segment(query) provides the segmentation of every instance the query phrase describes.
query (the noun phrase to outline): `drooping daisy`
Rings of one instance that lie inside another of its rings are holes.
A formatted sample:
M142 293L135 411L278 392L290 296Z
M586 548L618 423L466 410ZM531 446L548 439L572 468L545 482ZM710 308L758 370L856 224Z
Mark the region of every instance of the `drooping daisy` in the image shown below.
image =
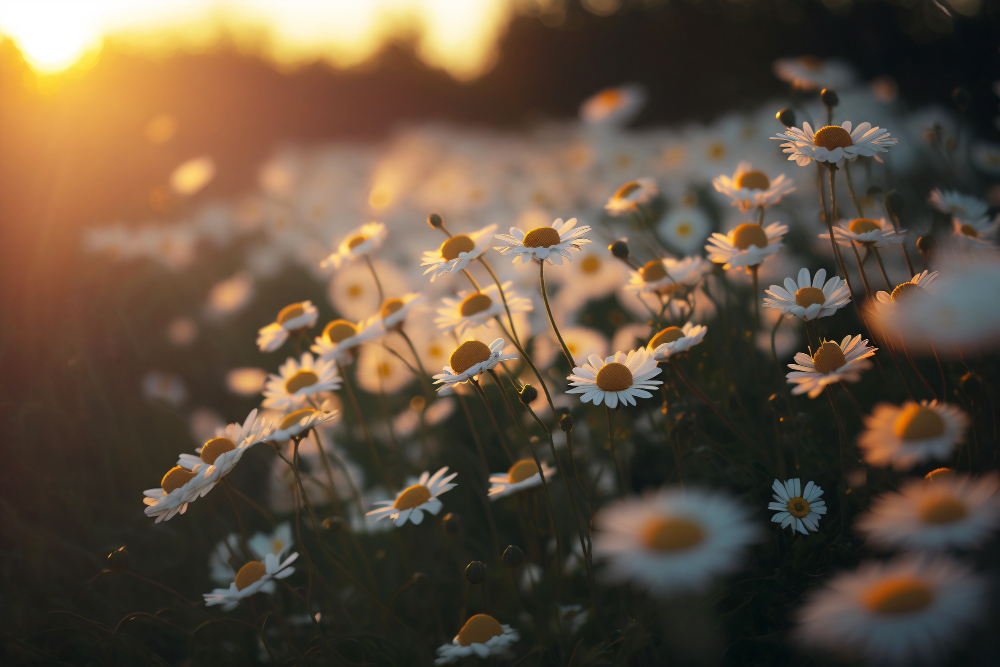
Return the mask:
M577 219L573 218L565 222L560 218L552 222L551 226L542 226L531 229L526 233L515 227L511 227L508 234L497 234L496 239L508 245L493 248L503 254L513 253L515 263L520 259L522 263L534 259L552 264L562 264L564 259L571 260L570 250L580 250L580 245L590 243L590 239L581 237L591 230L590 226L584 225L575 229Z
M793 371L786 374L788 383L797 385L792 389L792 394L808 393L809 398L816 398L826 386L840 382L859 382L861 372L871 367L868 357L873 356L877 348L867 346L868 340L862 340L860 334L853 337L848 335L839 344L833 341L824 341L812 357L800 352L795 355L795 364L787 364Z
M903 243L906 230L896 231L892 224L885 219L856 218L849 221L841 220L833 228L835 238L838 244L850 247L852 241L860 245L884 248L890 243ZM829 233L820 233L818 238L829 239Z
M335 268L339 268L345 261L367 254L380 247L386 238L388 233L386 226L379 222L369 222L362 225L351 232L343 239L335 251L319 264L324 267L331 265Z
M881 303L888 306L896 305L908 297L928 289L931 284L935 281L939 274L937 271L929 271L925 270L919 274L914 275L910 281L904 282L897 285L893 290L891 294L883 290L878 291L875 298Z
M385 506L368 512L365 514L377 520L388 517L398 527L404 525L408 520L418 526L423 520L425 511L436 516L444 506L437 498L457 485L449 482L457 476L457 472L449 475L447 466L440 469L431 476L429 472L424 471L418 479L412 478L407 480L409 485L398 494L394 501L379 501L374 504Z
M441 389L466 382L483 372L493 368L502 361L516 358L516 354L504 354L505 341L501 338L496 338L489 346L477 340L468 340L459 345L451 354L449 358L449 364L444 367L444 372L433 376L436 384L442 384Z
M712 226L711 219L705 211L695 206L679 206L671 209L657 225L656 229L657 235L673 247L685 254L696 252L708 236Z
M458 662L469 656L475 656L482 659L503 654L521 638L518 631L505 624L501 624L493 617L487 614L476 614L468 619L451 643L440 646L437 650L438 657L435 661L435 665L444 665Z
M264 398L263 407L282 410L293 410L304 406L308 397L322 392L340 389L340 380L335 361L331 359L314 359L311 353L305 352L298 360L291 356L279 368L279 373L270 375L263 392Z
M339 412L331 408L328 401L323 403L318 410L311 406L307 406L288 412L278 423L273 431L268 435L267 440L271 442L284 443L307 432L313 428L334 419Z
M874 499L869 512L859 517L856 527L868 539L868 543L887 549L939 551L953 548L968 549L977 546L1000 527L1000 502L996 493L1000 487L1000 478L995 472L978 477L967 475L937 475L930 479L908 480L898 492L885 493Z
M982 199L953 190L934 189L928 199L932 206L943 213L961 220L977 220L986 216L990 205Z
M839 166L846 160L853 160L859 157L874 157L875 161L883 162L877 153L887 152L889 147L898 144L898 139L892 138L887 130L872 126L867 122L859 124L854 130L851 121L846 121L840 125L828 125L820 128L814 132L808 121L804 123L802 129L791 127L771 139L787 142L780 145L789 155L788 159L796 161L799 166L809 165L812 161L834 163Z
M725 175L721 175L712 180L715 190L729 197L732 205L738 207L740 211L745 212L752 208L766 207L778 203L783 197L796 189L791 180L786 178L784 174L780 174L772 181L765 172L753 169L751 163L745 161L739 163L735 172L731 178Z
M579 110L581 119L586 123L593 126L600 125L619 126L628 123L640 112L647 96L644 89L640 84L625 84L618 86L605 88L589 98L582 103Z
M672 326L664 328L651 338L646 348L654 361L661 361L686 351L702 341L707 332L707 327L687 322L681 327Z
M773 284L765 292L769 295L763 299L763 307L780 309L781 313L789 313L804 320L814 320L832 315L838 310L847 306L851 299L850 291L844 281L836 275L825 282L826 270L821 267L810 280L810 271L806 268L801 268L796 279L785 278L784 288Z
M636 405L636 398L651 398L650 390L654 390L663 381L651 379L662 372L654 359L644 347L627 353L619 352L602 360L598 355L591 355L586 365L573 368L573 374L567 377L573 388L568 390L567 394L582 394L581 399L584 403L591 402L597 407L603 402L610 408L616 408L620 402L625 404Z
M326 361L343 360L348 352L359 346L363 342L373 340L385 334L384 320L377 316L356 324L347 320L339 319L331 321L324 327L323 331L315 340L310 350L318 355L319 359Z
M212 488L212 482L205 477L205 471L195 472L180 466L173 466L163 477L161 481L161 487L145 490L143 501L147 506L144 511L147 516L154 517L156 523L169 519L176 515L185 513L189 503L202 495Z
M978 219L971 219L963 220L957 217L952 218L952 237L975 248L990 248L995 247L995 238L1000 222L1000 217L991 219L985 216Z
M804 647L850 657L863 657L868 663L908 665L940 663L952 647L958 643L967 627L981 620L986 602L986 582L965 567L950 559L904 556L888 562L867 562L854 571L837 575L808 597L807 603L798 613L797 639Z
M290 333L302 331L315 325L318 317L318 310L309 300L301 302L293 303L282 308L274 322L258 330L257 345L262 352L272 352L278 349L286 342Z
M654 180L650 178L641 178L625 182L609 199L603 207L608 214L614 217L628 216L639 211L644 207L650 205L659 195L659 191Z
M206 606L222 605L222 611L227 612L236 608L241 600L259 592L271 594L276 590L275 579L283 579L294 573L295 568L290 565L298 558L298 553L292 553L283 562L276 554L268 553L262 561L251 561L242 566L236 574L235 579L228 589L214 589L211 593L202 595Z
M865 417L866 430L859 435L857 441L867 463L877 466L891 466L898 470L905 470L931 459L945 459L950 456L955 446L963 442L969 419L965 412L953 405L934 401L918 403L911 401L900 406L884 403L875 406L871 415Z
M742 223L726 235L714 232L705 248L711 261L724 264L723 269L750 267L761 264L767 257L776 253L781 249L783 236L789 230L786 225L775 222L764 227L756 223Z
M474 232L453 235L443 242L437 251L424 251L421 265L430 267L424 271L424 275L430 273L432 282L438 277L446 273L457 273L466 267L470 262L483 254L489 247L494 238L497 225L492 224Z
M704 276L711 269L711 264L703 258L695 256L689 256L678 260L671 258L657 259L648 261L637 271L631 271L629 282L625 287L626 290L642 293L656 293L672 296L678 292L683 293L699 284Z
M418 293L410 293L400 297L395 297L384 300L377 314L364 323L364 329L381 328L387 331L402 328L405 321L411 309L422 301L422 295Z
M489 481L491 485L488 494L491 501L529 488L533 488L541 485L542 481L538 466L533 459L525 458L515 462L506 473L500 473L489 476ZM542 471L546 479L550 478L557 470L542 461Z
M506 312L496 284L485 286L479 291L466 290L458 292L458 299L444 297L442 301L445 307L437 310L438 315L433 322L443 331L453 331L461 337L467 329L483 326L495 317L504 316ZM529 298L519 296L513 288L513 282L507 281L502 285L511 313L532 312L534 302Z
M826 514L827 509L825 503L821 498L824 491L810 480L803 491L799 477L782 482L776 479L772 485L774 502L769 503L768 509L778 512L772 516L771 521L775 523L780 523L781 528L791 526L793 533L798 532L804 534L817 530L821 515Z
M628 580L658 596L689 592L703 588L714 578L738 568L748 547L759 537L760 531L743 504L721 493L695 489L686 490L667 488L653 494L616 501L597 513L593 543L594 555L607 563L605 574L612 581Z
M269 554L273 554L280 558L292 548L293 538L291 524L286 521L276 526L270 534L260 530L247 540L247 545L252 555L256 558L262 560ZM230 561L234 554L239 550L240 538L238 534L233 533L216 545L209 557L210 578L218 584L225 585L233 581L237 573Z

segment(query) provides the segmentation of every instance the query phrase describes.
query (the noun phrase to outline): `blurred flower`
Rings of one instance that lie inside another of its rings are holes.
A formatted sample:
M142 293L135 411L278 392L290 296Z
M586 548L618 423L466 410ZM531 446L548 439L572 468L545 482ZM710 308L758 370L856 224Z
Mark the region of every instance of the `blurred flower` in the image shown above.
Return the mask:
M243 367L230 370L226 375L226 384L230 391L241 396L254 396L261 393L268 376L267 371L261 368L253 367Z
M393 297L384 300L377 314L371 318L365 323L366 327L380 327L386 330L401 328L411 309L419 305L423 299L422 295L418 293L410 293L400 297Z
M877 292L876 299L885 306L893 306L900 302L904 303L909 297L928 289L935 291L937 289L928 287L933 284L939 273L935 271L931 272L925 270L919 274L914 275L911 280L898 284L893 290L891 294L881 290Z
M187 397L187 390L183 381L178 375L153 370L146 373L142 380L142 391L146 399L154 401L158 400L166 403L172 407L177 407L184 403Z
M461 661L468 656L475 656L477 660L505 654L520 638L518 631L505 624L501 624L493 617L487 614L476 614L468 619L450 644L445 644L437 648L438 657L435 661L435 665L444 665Z
M171 174L169 180L171 189L177 194L183 196L192 196L204 188L214 177L216 173L216 166L214 160L206 155L186 161L178 166Z
M231 277L218 282L210 289L205 307L207 316L216 320L240 310L248 304L254 295L254 284L248 272L239 272Z
M966 195L958 191L936 189L931 192L929 201L937 210L961 220L978 220L986 216L989 207L988 203L975 196Z
M697 325L687 321L682 327L671 326L663 329L650 339L647 348L654 361L661 361L686 351L702 341L707 332L707 326Z
M489 476L490 485L488 496L491 501L524 490L542 485L542 479L537 463L532 459L520 459L513 464L506 473L500 473ZM555 468L542 461L542 471L547 480L556 472Z
M796 87L807 90L818 90L824 88L845 88L854 83L855 76L852 67L841 60L833 59L821 59L814 56L805 55L794 58L784 58L776 60L773 64L774 73L779 79Z
M658 224L656 230L658 235L671 246L686 255L697 251L708 236L712 226L709 216L700 208L688 206L679 206L671 209L664 218Z
M738 207L741 212L745 212L751 208L767 207L777 203L787 194L796 189L791 180L786 178L784 174L778 175L773 181L762 171L753 169L751 163L747 161L739 162L737 169L732 178L725 175L721 175L713 179L713 186L719 192L730 197L733 206Z
M566 263L546 273L547 284L551 275L552 283L558 282L561 287L555 298L559 308L570 310L589 301L600 299L609 295L624 281L627 269L625 265L606 252L589 245L580 251L575 261Z
M917 403L910 401L901 406L884 403L876 405L871 415L864 418L866 429L859 435L857 442L867 463L874 466L891 466L898 470L905 470L932 459L945 459L949 457L956 445L964 441L965 433L969 420L968 416L956 406L935 401Z
M424 275L431 273L431 281L446 273L454 274L462 270L474 259L478 258L489 248L489 244L494 238L497 225L491 224L477 231L466 234L458 234L451 236L435 251L424 251L421 265L430 267L424 271Z
M571 260L570 249L580 251L580 245L592 242L581 236L591 230L590 226L584 225L574 230L578 219L573 218L565 222L560 218L552 222L551 226L541 226L530 230L526 233L515 227L511 227L509 235L499 234L494 238L508 245L494 248L502 254L513 253L515 264L519 258L523 264L530 259L551 263L562 264L564 259Z
M399 392L416 379L412 372L402 360L385 348L379 345L363 345L360 349L355 370L359 387L366 392L373 394L383 394L391 395Z
M776 253L781 249L783 236L787 233L788 227L779 223L771 223L765 227L756 223L742 223L726 235L714 232L705 248L711 261L724 264L723 269L755 266L761 264L767 257Z
M481 373L493 368L502 361L516 358L516 354L503 354L505 343L502 338L496 338L489 346L477 340L467 340L454 349L449 358L449 364L443 367L444 372L433 376L436 384L442 384L438 391L451 386L464 383L474 378Z
M640 84L625 84L620 86L606 88L587 99L581 105L579 110L580 118L589 125L623 126L636 117L642 109L646 100L646 92Z
M841 220L833 227L834 235L838 244L850 247L852 241L860 245L882 248L886 247L888 243L902 243L906 230L895 231L893 225L884 219L856 218L850 221ZM821 233L818 238L829 239L829 233Z
M973 164L983 171L991 175L996 175L1000 174L1000 144L989 143L982 141L978 141L971 146L970 151L970 157Z
M293 303L282 308L274 322L258 330L257 345L262 352L273 352L280 348L288 338L290 333L302 332L315 325L318 318L318 310L311 301L307 301Z
M440 469L432 475L426 471L418 478L407 479L408 486L398 494L394 501L379 501L374 504L385 506L371 511L365 514L379 520L388 517L398 527L404 525L408 520L418 526L423 520L423 511L436 516L444 506L437 497L458 485L449 482L457 476L457 472L447 475L448 466Z
M340 378L334 361L322 358L315 360L310 352L304 352L298 360L291 356L279 368L279 373L270 375L263 390L264 398L263 407L287 410L303 407L309 396L340 388Z
M679 290L682 294L688 288L697 286L707 272L711 270L711 264L702 257L692 256L678 260L671 258L651 260L647 262L637 271L631 271L629 283L625 286L626 290L644 293L657 293L672 296Z
M638 212L645 206L649 205L655 198L659 197L659 191L654 180L650 178L642 178L625 182L609 199L603 208L610 214L616 217L626 216Z
M788 313L807 321L829 316L850 303L851 296L845 282L836 276L825 282L826 270L822 268L817 271L812 279L807 268L802 268L799 272L796 281L786 277L783 288L776 285L771 285L763 302L763 307L779 309L783 313Z
M340 361L344 360L346 353L356 348L363 342L374 340L385 334L382 318L376 317L357 324L341 319L334 320L328 323L321 334L315 338L315 343L309 348L323 360L330 361L335 360Z
M337 410L333 409L330 401L324 401L319 410L308 406L294 410L285 415L275 426L275 430L270 433L266 439L270 442L286 442L292 438L302 435L320 424L326 423L334 418L339 414Z
M825 515L827 510L825 501L820 499L823 493L822 489L811 481L807 483L803 491L799 477L783 482L776 479L772 485L774 502L770 502L767 509L778 512L771 517L772 523L780 523L782 529L791 525L793 534L797 532L804 534L817 531L821 515Z
M598 407L603 401L609 408L616 408L619 402L630 405L636 405L636 398L648 398L653 397L649 390L653 390L663 381L651 379L662 372L644 347L626 353L618 352L604 359L596 355L590 355L587 364L573 369L573 374L567 377L572 387L566 394L582 394L581 399L584 403L592 402Z
M873 356L877 348L869 347L867 339L861 340L860 334L853 337L848 335L839 344L833 341L824 341L812 356L800 352L795 355L795 364L787 364L793 371L786 374L788 383L796 385L791 393L796 395L808 392L809 399L820 395L827 386L840 382L859 382L861 372L871 367L868 357Z
M268 554L273 554L280 559L291 547L293 543L292 525L286 521L278 524L270 534L259 531L247 540L247 545L252 555L257 559L264 560ZM209 558L209 567L210 579L219 584L225 584L234 580L237 573L230 563L232 556L240 549L239 542L239 535L234 533L218 543Z
M601 333L593 329L582 327L560 327L560 333L566 346L574 357L588 358L592 355L596 355L602 358L607 355L609 344L607 338ZM546 368L552 366L562 354L562 349L553 333L549 330L536 336L532 341L533 360L541 368Z
M336 251L321 262L321 267L331 265L335 268L339 268L343 262L366 254L380 247L388 235L387 227L382 222L368 222L349 233L339 245Z
M465 290L458 292L458 299L442 298L445 308L436 309L439 316L433 319L438 328L447 332L453 331L461 337L468 329L484 325L495 317L503 316L506 312L496 284L491 284L478 291ZM514 289L511 281L503 282L503 290L511 313L532 312L533 304L530 298L519 296Z
M993 219L984 217L977 220L969 219L964 221L954 216L952 223L953 228L952 237L974 248L995 248L995 238L1000 222L1000 216Z
M262 561L252 561L242 566L236 574L235 579L228 589L215 589L210 593L202 595L206 606L222 605L222 611L229 612L236 608L241 600L254 594L260 592L271 594L276 590L275 579L283 579L293 574L295 569L291 565L298 557L298 553L294 553L282 562L278 556L268 553Z
M877 153L887 152L889 147L898 144L898 139L891 137L888 131L877 127L872 128L870 123L862 123L852 131L852 121L845 121L841 126L829 125L820 128L814 133L809 123L805 122L802 129L793 127L771 138L787 142L781 145L790 160L795 160L799 166L806 166L815 161L841 165L846 160L854 160L859 157L874 157L875 161L883 162Z
M170 342L178 347L190 345L198 335L198 325L192 318L183 316L173 319L168 325L167 332L167 336Z

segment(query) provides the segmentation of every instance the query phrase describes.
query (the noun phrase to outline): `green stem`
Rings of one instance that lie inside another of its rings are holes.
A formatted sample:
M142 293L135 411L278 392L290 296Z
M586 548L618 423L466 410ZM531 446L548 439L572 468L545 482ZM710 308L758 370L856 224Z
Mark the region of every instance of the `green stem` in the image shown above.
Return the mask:
M363 257L373 277L379 296L379 308L384 302L384 292L376 271L368 255L366 253Z
M570 365L571 370L577 367L572 355L564 341L558 329L551 310L547 294L544 275L544 271L545 261L539 261L540 269L540 289L548 317L551 325L566 358Z
M627 494L627 490L629 485L620 451L615 445L614 439L613 420L612 412L611 408L606 405L606 409L608 429L609 444L619 479L620 489L620 494L623 498Z

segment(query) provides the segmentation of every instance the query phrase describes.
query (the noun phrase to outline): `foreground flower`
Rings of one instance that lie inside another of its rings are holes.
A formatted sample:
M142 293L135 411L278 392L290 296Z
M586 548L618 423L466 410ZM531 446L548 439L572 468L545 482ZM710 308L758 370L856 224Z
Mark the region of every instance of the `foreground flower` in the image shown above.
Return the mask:
M883 218L876 219L864 218L856 218L850 221L841 220L833 228L835 238L838 244L850 247L852 241L860 245L882 248L886 247L888 243L902 243L906 230L896 231L892 224ZM829 233L820 233L818 238L829 239Z
M283 561L276 555L268 552L263 561L251 561L242 566L236 574L234 582L230 584L229 589L215 589L210 593L202 595L206 606L222 605L222 611L227 612L236 608L241 600L259 592L271 594L276 590L275 579L283 579L294 573L295 568L290 565L298 558L298 553L293 553Z
M465 341L452 352L449 359L449 364L444 367L444 372L433 376L435 383L444 385L439 390L445 387L449 387L466 382L483 372L493 368L502 361L513 359L518 355L502 353L506 343L501 337L493 341L489 346L477 340Z
M952 217L962 220L978 220L986 216L990 205L982 199L953 190L947 190L934 189L930 195L929 202L938 210Z
M699 284L704 276L711 269L711 264L703 258L695 256L691 256L676 260L672 258L650 260L637 271L631 271L629 283L625 286L626 290L642 293L657 293L672 296L679 293L683 293Z
M435 251L424 251L421 265L430 267L424 271L424 275L430 273L432 282L438 277L446 273L454 274L465 268L470 262L483 254L488 249L498 225L491 224L477 231L466 234L457 234L450 237Z
M628 580L658 596L694 591L704 588L713 578L738 569L749 547L761 534L744 505L724 494L694 489L684 490L667 488L640 498L634 497L616 501L597 513L593 544L594 554L607 562L606 575L613 581Z
M333 320L326 325L320 335L316 337L310 349L319 356L319 359L325 361L342 360L347 352L351 351L363 342L376 339L385 334L384 319L378 315L356 324L347 320L341 319Z
M853 571L835 576L824 587L810 595L806 604L798 613L797 638L802 645L817 651L831 652L848 657L860 657L871 663L908 665L938 663L959 640L964 630L983 618L987 589L985 583L964 566L945 558L930 559L907 556L888 562L869 562Z
M335 268L339 268L343 262L366 254L380 247L386 238L388 233L385 224L378 222L369 222L350 232L339 245L336 251L321 262L321 266L325 267L331 265Z
M374 504L385 506L365 513L377 521L387 517L394 522L397 527L404 525L408 520L418 526L423 520L425 511L436 516L444 506L437 497L457 486L449 482L457 476L457 472L446 475L448 468L447 466L440 469L431 476L429 472L424 471L418 479L410 479L411 484L400 492L394 501L379 501Z
M707 327L687 322L682 328L671 326L663 329L651 338L646 348L654 361L662 361L687 350L701 342L707 332Z
M272 352L278 349L286 342L290 333L302 331L315 325L318 317L318 309L309 300L290 304L282 309L274 322L258 330L257 346L263 352Z
M433 322L443 331L453 331L460 336L468 329L484 326L495 317L506 313L497 285L493 284L476 291L465 290L458 293L458 299L445 298L441 299L445 307L437 310L438 315ZM502 284L511 314L533 311L533 304L531 299L519 296L513 288L513 283L509 281Z
M641 178L624 183L605 204L604 208L613 217L627 216L640 211L654 201L659 195L659 191L654 180L650 178Z
M821 515L826 514L827 509L825 503L821 498L823 493L822 489L811 481L807 483L803 491L799 477L783 482L776 479L772 485L774 502L769 503L768 509L777 511L770 520L775 523L780 523L782 529L791 525L793 533L798 532L804 534L817 530Z
M713 179L713 187L719 192L729 197L732 201L732 205L738 207L740 211L745 212L752 208L765 207L778 203L783 197L796 189L791 180L786 178L784 174L778 175L773 181L762 171L753 169L750 162L745 161L738 164L736 171L731 178L725 175L721 175Z
M726 235L714 232L705 248L711 261L724 264L723 269L750 267L761 264L765 258L778 252L782 246L782 239L789 227L779 223L772 223L764 227L756 223L742 223Z
M792 127L771 138L786 142L781 145L790 160L796 161L799 166L806 166L813 161L841 164L846 160L853 160L859 157L874 157L876 161L883 162L877 153L887 152L889 147L898 144L898 139L891 137L888 131L864 122L853 128L851 121L845 121L841 126L829 125L820 128L814 132L808 122L803 123L802 129Z
M848 288L843 280L836 276L825 282L826 270L821 267L811 280L809 269L803 268L799 271L796 281L786 277L783 288L773 284L766 292L769 296L763 300L763 307L780 309L782 313L788 313L807 321L829 316L850 303L851 296Z
M300 360L290 357L279 368L279 373L270 375L263 391L264 399L262 406L282 410L293 410L304 406L309 397L325 391L337 390L340 386L340 378L334 361L330 359L314 359L310 352L302 353Z
M857 441L867 463L877 466L891 466L898 470L905 470L931 459L945 459L949 457L956 445L963 441L970 418L956 406L935 401L917 403L910 401L901 406L883 403L876 406L871 415L865 417L866 430L859 435Z
M489 481L491 485L488 493L489 499L494 500L527 489L536 487L541 485L542 479L538 466L533 459L521 459L514 463L506 473L501 473L489 476ZM542 471L547 479L555 473L556 469L542 461Z
M437 650L438 657L435 661L435 665L444 665L460 661L469 656L483 659L503 654L521 638L518 631L505 624L501 624L493 617L487 614L476 614L468 619L451 643L440 646Z
M895 305L909 297L928 289L939 275L936 271L930 272L925 270L919 274L914 275L911 280L899 284L892 290L891 294L883 290L876 292L876 299L881 303L885 305Z
M508 245L493 248L502 254L513 253L515 263L520 259L523 263L533 259L551 264L562 264L564 259L571 260L570 250L580 250L580 244L591 243L590 239L581 237L592 229L587 224L575 229L577 219L573 218L565 222L559 217L549 226L536 227L526 233L515 227L511 227L508 234L497 234L496 239Z
M646 98L645 90L639 84L626 84L620 86L605 88L583 102L579 110L581 120L590 125L624 125L634 118L641 110Z
M649 398L653 395L648 390L653 390L663 382L650 379L662 373L654 359L644 347L627 353L617 352L603 360L596 355L591 355L586 365L573 368L573 374L567 377L573 388L568 390L567 394L582 394L581 399L584 403L591 402L597 407L603 402L610 408L616 408L620 402L624 404L636 405L636 397Z
M1000 483L1000 477L994 472L978 477L967 475L939 475L932 479L908 480L897 493L887 492L875 498L869 511L858 519L856 528L867 537L868 543L887 549L939 551L953 548L968 549L979 545L1000 527L1000 505L997 494Z
M868 357L873 356L877 348L869 347L867 339L862 340L860 334L854 337L846 336L839 344L832 341L824 341L812 357L800 352L795 355L795 364L787 364L793 371L786 374L788 383L797 385L792 389L792 394L808 393L809 398L815 398L829 385L841 382L859 382L861 372L871 367Z

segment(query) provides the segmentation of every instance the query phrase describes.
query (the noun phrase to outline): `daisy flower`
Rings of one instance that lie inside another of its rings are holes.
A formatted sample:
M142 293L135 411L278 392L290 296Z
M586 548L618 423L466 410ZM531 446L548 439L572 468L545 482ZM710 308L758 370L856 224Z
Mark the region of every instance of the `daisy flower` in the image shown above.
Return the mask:
M567 377L573 388L568 390L566 394L582 394L581 399L584 403L591 402L597 407L603 402L610 408L616 408L620 402L624 404L636 405L636 397L649 398L653 395L649 392L663 381L650 379L661 373L656 361L644 347L626 353L618 352L602 360L598 355L591 355L586 365L573 368L573 374Z
M1000 225L1000 217L993 219L984 216L978 219L968 219L964 221L957 217L953 217L952 222L953 229L952 236L973 247L984 248L994 247L993 240Z
M469 340L464 342L453 351L449 358L449 364L444 367L444 372L433 376L435 383L444 385L439 390L466 382L483 372L493 368L502 361L516 358L516 354L504 354L505 341L501 338L497 338L489 346L477 340Z
M861 371L871 368L871 363L866 359L873 355L878 348L867 346L868 340L862 340L860 334L853 337L848 335L839 344L833 341L824 341L812 357L804 353L796 353L794 359L796 363L787 365L794 371L786 374L788 383L797 385L792 389L792 394L808 393L809 398L816 398L826 386L840 382L859 382Z
M163 477L161 481L161 487L145 490L143 501L146 505L144 512L148 517L155 517L156 523L169 519L176 515L185 513L189 503L202 496L212 488L212 482L205 477L204 470L197 473L181 466L173 466Z
M247 545L253 555L263 560L270 553L280 559L290 550L293 543L293 531L290 523L286 521L277 525L271 533L259 531L247 540Z
M438 316L433 319L438 328L447 332L453 331L460 336L468 329L484 326L495 317L505 314L504 304L496 283L483 288L479 291L464 290L459 292L457 299L443 298L442 302L445 307L437 310ZM531 299L519 296L513 288L513 282L507 281L502 285L511 313L532 312L533 304Z
M425 511L436 516L444 506L437 497L458 485L449 482L457 476L457 472L446 475L448 468L447 466L440 469L431 476L429 472L424 471L418 479L411 478L406 481L410 484L398 494L394 501L379 501L374 504L385 506L365 513L377 521L387 517L394 522L397 527L404 525L408 520L418 526L423 520Z
M1000 503L996 494L1000 486L1000 478L995 472L978 477L967 475L936 475L931 479L908 480L898 492L885 493L875 498L869 511L858 519L856 527L874 545L886 549L941 551L951 548L966 549L976 547L1000 527Z
M625 84L620 86L605 88L583 102L578 110L582 120L590 126L607 125L619 126L628 123L641 111L646 99L645 89L640 84Z
M978 141L971 146L970 153L970 159L973 164L980 169L989 174L994 175L1000 174L1000 144Z
M391 352L385 347L378 345L365 345L360 349L355 370L355 374L360 388L368 393L376 395L383 394L392 395L397 393L409 385L415 378L414 374L404 361Z
M324 328L322 333L314 339L314 343L310 349L317 354L320 360L329 361L342 359L348 351L352 350L363 342L375 339L385 334L384 319L379 315L356 324L347 320L339 319L329 322Z
M715 577L737 569L744 558L747 548L761 535L744 504L720 493L694 489L667 488L652 494L618 500L596 513L593 553L607 563L606 576L616 582L628 580L658 596L689 592L704 588Z
M840 165L846 160L854 160L859 157L874 157L875 161L883 162L877 153L887 152L889 147L898 144L898 139L891 137L888 131L864 122L853 129L852 121L845 121L841 126L829 125L820 128L814 132L808 122L803 123L803 129L792 127L771 138L777 140L786 142L781 145L790 160L794 160L800 166L809 165L812 161L823 162Z
M891 294L883 290L876 292L876 299L882 304L889 306L896 305L902 300L926 290L935 281L939 274L938 272L925 270L919 274L914 275L910 281L904 282L897 285L893 290Z
M705 259L695 256L691 256L677 260L672 258L658 259L648 261L637 271L631 271L629 283L623 289L640 293L657 293L671 296L680 291L685 291L698 285L706 273L710 270L711 264Z
M487 614L476 614L468 619L450 644L445 644L437 648L438 657L435 661L435 665L445 665L461 661L465 658L471 656L482 659L503 654L521 638L518 631L505 624L501 624L493 617Z
M604 208L611 216L616 217L628 216L633 213L639 212L642 208L651 204L659 195L659 191L654 180L650 177L627 181L607 200Z
M888 562L868 562L855 570L835 576L822 588L812 593L798 615L797 639L805 646L819 651L864 658L869 663L906 665L939 663L959 640L967 627L982 619L986 600L986 582L965 567L949 559L905 556Z
M491 224L477 231L466 234L457 234L450 237L435 251L424 251L421 265L430 267L424 271L424 275L431 273L431 281L446 273L454 274L465 268L470 262L483 254L488 248L494 237L497 225Z
M527 489L536 487L541 485L542 479L538 466L533 459L520 459L512 465L506 473L500 473L489 476L489 481L491 485L488 493L489 499L494 500ZM557 470L542 461L542 471L546 479L550 478Z
M275 579L283 579L294 573L295 568L290 565L298 558L298 553L294 553L282 562L277 555L268 552L263 561L251 561L240 568L228 589L215 589L210 593L202 595L206 606L222 605L222 611L228 612L236 608L241 600L259 592L271 594L276 590Z
M778 203L783 197L796 189L791 180L786 178L784 174L780 174L772 181L765 172L753 169L751 163L745 161L739 163L735 172L731 178L725 175L721 175L713 179L713 187L719 192L729 197L732 201L732 206L738 207L741 212L745 212L752 208L766 207Z
M526 233L515 227L511 227L507 235L501 234L496 236L497 240L507 243L507 245L493 248L502 254L513 253L515 264L519 259L524 263L531 259L548 262L550 264L563 264L563 258L571 260L570 249L580 250L580 245L592 242L581 236L591 230L587 224L573 230L577 223L577 219L573 218L565 222L560 217L549 226L536 227Z
M982 199L953 190L934 189L930 194L929 201L934 208L950 216L964 220L970 219L977 220L986 216L990 205Z
M887 243L903 243L906 230L896 231L892 224L884 219L856 218L851 221L841 220L833 228L835 238L838 244L850 247L852 241L860 245L882 248L887 247ZM818 238L829 239L829 233L820 233Z
M338 415L338 410L329 409L329 401L325 401L319 410L309 406L293 410L284 416L269 435L267 441L282 443L306 433L315 427L331 420Z
M724 264L723 269L754 266L760 264L769 256L778 252L782 246L782 239L789 227L779 223L771 223L765 227L756 223L742 223L726 235L714 232L705 248L711 261Z
M411 309L422 301L422 295L418 293L410 293L400 297L395 297L384 300L380 307L378 314L366 321L363 326L364 330L381 328L387 331L396 328L402 327Z
M857 443L862 450L866 462L875 466L891 466L898 470L905 470L931 459L947 459L957 444L963 442L969 419L965 412L955 406L935 401L917 403L909 401L900 406L884 403L876 405L872 413L864 419L866 429L858 437Z
M854 70L849 64L837 59L821 59L814 56L805 55L797 57L777 59L773 64L773 71L779 79L797 88L808 90L819 90L826 87L838 89L852 86L856 80Z
M385 225L379 222L368 222L349 233L341 242L335 251L323 260L320 265L324 267L331 265L335 268L339 268L344 262L366 254L380 247L388 235L388 231Z
M556 299L559 304L571 310L588 301L600 299L613 293L622 282L628 271L627 266L609 254L606 249L587 246L578 254L573 262L566 263L546 275L547 283L550 278L565 288L557 292Z
M763 307L779 309L783 313L788 313L807 321L829 316L850 303L851 295L846 283L836 275L825 282L826 270L822 268L817 271L811 280L808 268L801 268L796 279L785 278L784 288L773 284L765 291L768 295L763 301Z
M273 352L280 348L286 341L291 333L305 330L315 325L318 317L318 309L308 300L287 305L279 312L276 321L258 330L257 345L262 352Z
M821 515L826 514L827 509L825 503L821 498L823 494L822 489L811 481L807 483L803 492L800 479L796 478L782 482L776 479L772 485L774 502L769 503L768 509L778 512L771 517L772 523L780 523L781 528L791 526L793 534L797 532L804 534L817 530Z
M646 348L654 361L661 361L686 351L702 341L707 332L707 327L687 322L681 327L671 326L663 329L651 338Z
M304 406L309 396L322 392L340 389L340 379L336 366L336 362L331 359L320 358L315 360L310 352L304 352L298 360L291 356L279 368L279 373L270 375L263 391L264 398L263 407L284 410L296 409Z
M670 210L667 214L657 225L656 229L658 236L683 253L688 254L695 252L708 236L712 227L711 218L700 208L693 206L678 206Z

